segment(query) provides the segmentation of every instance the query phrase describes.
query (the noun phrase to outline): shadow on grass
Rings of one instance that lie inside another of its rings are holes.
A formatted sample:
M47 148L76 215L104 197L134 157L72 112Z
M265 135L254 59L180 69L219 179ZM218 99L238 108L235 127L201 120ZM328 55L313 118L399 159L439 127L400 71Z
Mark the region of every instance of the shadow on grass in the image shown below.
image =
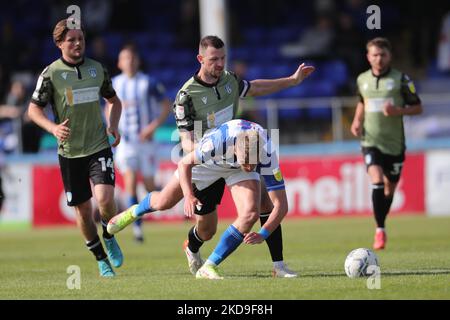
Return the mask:
M410 270L388 271L384 272L381 269L381 276L406 276L413 275L426 276L443 275L450 274L450 269L432 269L428 270ZM344 272L324 273L305 273L299 272L299 278L322 278L329 277L347 277ZM260 273L248 274L242 274L232 273L228 274L228 277L237 278L272 278L271 274L264 273Z

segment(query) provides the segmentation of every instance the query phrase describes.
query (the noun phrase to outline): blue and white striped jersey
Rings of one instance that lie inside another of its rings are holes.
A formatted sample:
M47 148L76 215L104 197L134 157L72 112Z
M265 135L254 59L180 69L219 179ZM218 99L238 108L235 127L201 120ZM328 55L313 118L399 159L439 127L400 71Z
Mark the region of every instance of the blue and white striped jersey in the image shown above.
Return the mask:
M266 185L268 191L280 190L285 189L284 181L279 166L277 154L271 140L268 136L266 131L258 124L246 120L236 119L227 122L207 132L199 142L194 151L197 159L202 163L213 164L229 169L234 168L240 171L240 166L237 161L234 151L234 147L237 136L241 133L247 131L254 130L258 132L260 136L260 140L259 144L261 151L257 160L258 162L255 170L263 176L265 181Z
M149 123L159 116L161 107L160 103L165 97L165 91L164 86L155 79L139 71L134 77L130 78L123 73L117 76L112 79L113 86L122 103L122 114L119 123L119 129L125 142L139 142L139 132Z

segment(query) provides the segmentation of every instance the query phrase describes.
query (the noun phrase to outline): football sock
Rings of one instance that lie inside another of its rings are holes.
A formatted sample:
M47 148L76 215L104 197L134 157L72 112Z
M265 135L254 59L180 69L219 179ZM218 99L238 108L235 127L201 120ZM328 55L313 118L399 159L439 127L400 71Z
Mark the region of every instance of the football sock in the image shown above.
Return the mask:
M151 192L146 195L146 196L138 205L135 209L133 216L140 217L147 213L155 211L155 210L151 208L150 204L151 198L152 193Z
M91 241L86 242L86 245L88 248L94 255L97 261L107 258L107 256L105 252L102 244L98 235L96 235L96 237Z
M188 234L188 248L189 248L191 252L196 253L198 252L200 247L202 246L204 242L198 235L196 225L190 229L190 230Z
M273 264L274 268L280 269L284 267L284 262L282 261L274 261Z
M115 236L108 233L107 228L108 221L106 221L102 219L101 222L103 232L102 236L104 237L102 238L110 239Z
M242 243L244 237L242 233L241 233L231 224L225 231L222 236L218 244L212 253L207 259L216 265L221 263L225 259Z
M136 196L129 196L127 200L127 202L128 206L126 207L130 207L136 204L138 204L138 200Z
M389 197L385 197L385 202L384 200L385 208L386 216L387 216L390 210L393 200L393 196L387 196Z
M265 240L268 246L271 256L273 262L278 261L283 261L283 249L282 232L281 223L269 236L266 240ZM262 213L260 214L260 218L261 226L263 226L269 218L270 212L268 213Z
M138 196L129 196L128 199L128 208L134 205L139 203L137 197ZM135 226L136 224L139 228L140 227L142 223L142 219L139 219L134 222Z
M386 215L385 206L384 183L378 183L376 184L372 184L372 199L373 207L376 223L378 228L384 228L385 224Z

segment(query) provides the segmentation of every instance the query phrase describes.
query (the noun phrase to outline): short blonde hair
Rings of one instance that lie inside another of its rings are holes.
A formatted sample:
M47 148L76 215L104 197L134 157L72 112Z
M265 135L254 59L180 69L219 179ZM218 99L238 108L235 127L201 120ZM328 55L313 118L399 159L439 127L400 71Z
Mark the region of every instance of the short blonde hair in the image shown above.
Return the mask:
M259 160L259 149L260 137L258 131L254 130L249 130L240 133L236 136L235 149L237 160L239 164L257 164Z

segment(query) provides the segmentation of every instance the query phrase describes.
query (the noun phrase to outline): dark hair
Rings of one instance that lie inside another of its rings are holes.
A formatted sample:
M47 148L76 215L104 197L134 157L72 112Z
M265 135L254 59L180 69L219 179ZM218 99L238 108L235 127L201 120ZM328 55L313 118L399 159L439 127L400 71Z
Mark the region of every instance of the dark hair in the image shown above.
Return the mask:
M209 35L202 38L199 45L200 49L206 50L209 46L211 46L217 49L223 48L225 45L223 41L218 37L216 36Z
M68 31L71 30L68 26L68 19L63 19L58 22L55 27L53 31L53 39L54 43L58 46L59 43L63 42ZM81 26L81 30L84 35L84 30L83 26Z
M368 41L366 46L367 50L372 46L375 46L379 48L386 49L390 52L392 52L392 48L391 44L387 38L379 37L378 37Z
M139 51L135 43L131 42L129 42L124 44L120 51L128 50L129 51L134 55L139 57Z

